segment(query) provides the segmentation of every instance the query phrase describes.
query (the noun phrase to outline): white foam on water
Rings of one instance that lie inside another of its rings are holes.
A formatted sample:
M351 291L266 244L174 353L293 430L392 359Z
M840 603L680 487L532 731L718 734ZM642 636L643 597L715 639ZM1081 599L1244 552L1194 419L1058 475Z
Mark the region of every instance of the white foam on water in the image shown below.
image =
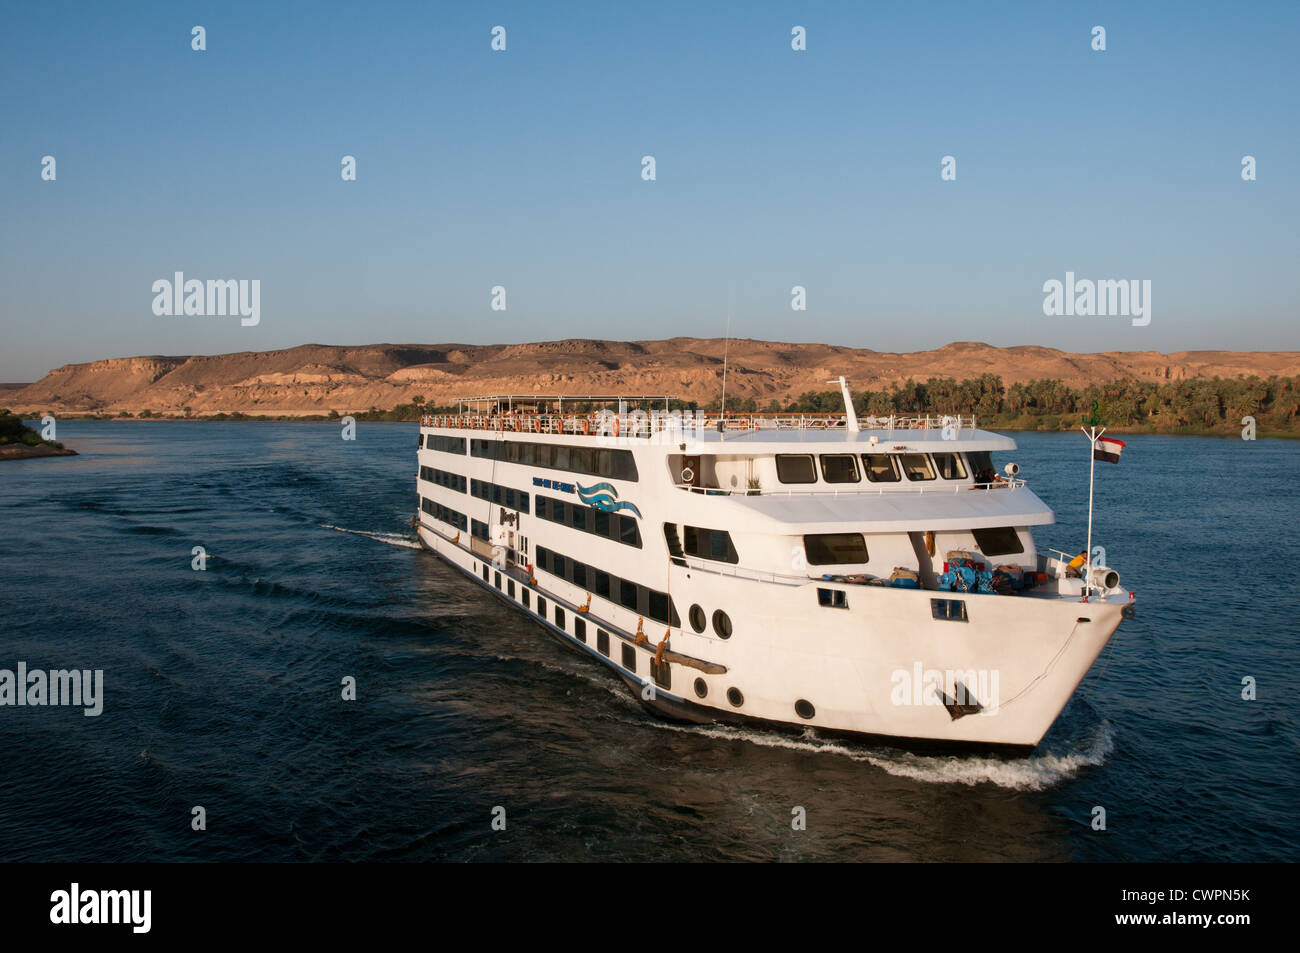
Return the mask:
M892 775L928 783L975 785L985 783L1012 790L1036 791L1052 787L1077 775L1083 768L1103 764L1114 747L1113 730L1109 722L1102 721L1079 750L1063 754L1043 752L1022 758L1010 759L973 755L920 755L901 750L875 748L858 750L847 744L818 738L811 730L798 737L760 729L717 725L693 726L656 722L659 727L721 740L742 741L759 746L807 752L831 754L870 764Z
M329 524L318 524L323 528L365 537L389 545L413 549L419 549L423 548L421 543L411 540L410 537L402 534L373 532L349 529Z

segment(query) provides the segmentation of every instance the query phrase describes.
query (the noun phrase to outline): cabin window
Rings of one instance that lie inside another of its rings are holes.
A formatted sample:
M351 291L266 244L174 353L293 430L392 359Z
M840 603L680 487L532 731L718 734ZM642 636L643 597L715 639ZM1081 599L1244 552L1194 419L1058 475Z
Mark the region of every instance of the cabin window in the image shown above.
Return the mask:
M586 624L584 620L575 617L574 628L574 634L577 639L585 644L586 641Z
M529 608L530 604L530 592L532 591L526 588L521 591L521 598L522 604L525 608Z
M720 609L714 612L712 618L712 622L715 633L721 638L725 640L731 637L733 630L732 623L727 613Z
M966 471L959 454L951 453L937 453L932 455L933 460L940 477L945 480L961 480L966 478Z
M738 556L727 531L689 526L684 526L684 549L686 553L700 558L731 563L738 563Z
M825 607L847 608L847 595L845 591L833 589L818 588L818 604Z
M625 544L640 547L640 540L638 528L634 518L620 515L619 540Z
M622 658L623 666L630 672L636 673L636 653L634 648L630 645L624 644L622 647Z
M828 483L858 483L860 478L855 458L850 454L824 454L820 457L823 479Z
M554 606L554 613L555 625L562 630L565 629L565 614L563 609L559 606Z
M572 565L572 582L576 585L585 589L587 582L587 565L580 562L574 561Z
M500 572L494 572L494 580L493 584L497 589L501 589L501 577Z
M539 597L537 601L537 613L544 621L546 614L547 606L546 599Z
M816 483L817 477L812 455L777 454L776 459L777 471L780 482L788 484L801 484Z
M606 656L609 656L609 635L605 630L597 628L597 647L599 652Z
M843 534L812 534L804 536L804 546L807 562L811 565L856 564L866 563L869 559L864 537L859 533L845 533Z
M1020 553L1024 552L1023 545L1018 534L1014 528L1008 527L977 529L972 531L978 548L985 555L992 557Z
M620 595L619 600L622 606L633 611L638 610L638 584L625 580L620 580Z
M706 627L706 617L703 608L697 604L693 604L690 609L688 614L693 629L698 633L702 633Z
M909 480L914 481L927 481L935 479L934 471L926 454L900 454L900 463Z
M599 596L607 599L611 597L611 580L609 574L598 570L595 573L595 582L594 587L595 593Z
M551 573L562 578L566 578L566 574L565 557L553 553L551 560Z
M508 580L507 585L508 596L513 599L515 596L515 584L513 580Z
M655 621L667 624L669 620L669 599L666 593L650 590L649 597L648 616Z
M933 618L951 621L968 621L964 600L931 599Z
M901 478L893 454L878 453L876 454L863 454L862 457L868 481L875 483L886 483L899 482Z
M553 499L550 503L550 514L549 518L553 521L561 523L567 522L567 504L563 501Z
M596 510L594 524L594 533L599 536L610 537L610 513L605 511Z

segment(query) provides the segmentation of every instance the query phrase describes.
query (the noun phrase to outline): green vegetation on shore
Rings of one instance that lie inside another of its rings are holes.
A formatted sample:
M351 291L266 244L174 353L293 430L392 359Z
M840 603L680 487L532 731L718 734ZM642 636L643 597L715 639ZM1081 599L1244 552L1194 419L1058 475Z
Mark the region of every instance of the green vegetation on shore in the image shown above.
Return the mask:
M1160 382L1125 379L1073 388L1059 380L1045 379L1004 386L1000 376L988 374L972 379L930 378L921 383L910 379L887 390L857 392L854 396L855 409L862 416L975 414L979 426L986 429L1058 431L1074 429L1083 417L1095 414L1111 431L1217 435L1240 435L1245 417L1253 417L1258 435L1300 436L1300 377L1199 378ZM144 409L135 417L144 419L245 420L336 420L349 415L359 421L415 421L425 413L454 413L456 408L429 405L418 395L412 401L391 408L306 415L252 415L236 412L195 416L187 406L184 415L161 415ZM732 398L727 401L728 413L842 413L842 399L838 390L807 391L794 400L762 403L754 398ZM672 408L718 411L720 400L710 402L672 401ZM115 414L68 414L64 416L107 420L133 417L128 411ZM31 435L22 440L41 439L13 415L7 415Z
M21 417L12 413L9 409L0 408L0 446L13 445L17 444L32 447L44 446L59 450L64 450L63 444L56 441L44 440L36 431L24 424Z
M854 407L860 415L888 416L892 414L974 414L981 429L1061 431L1077 427L1082 417L1095 414L1112 431L1240 436L1244 417L1253 417L1258 435L1300 436L1300 377L1256 377L1193 379L1166 382L1119 380L1072 389L1059 380L1036 380L1004 386L1000 376L989 374L974 379L932 378L920 383L910 379L887 390L854 393ZM772 412L841 413L843 400L838 390L803 393L797 400L783 406L775 400L761 409L755 400L728 401L728 412Z

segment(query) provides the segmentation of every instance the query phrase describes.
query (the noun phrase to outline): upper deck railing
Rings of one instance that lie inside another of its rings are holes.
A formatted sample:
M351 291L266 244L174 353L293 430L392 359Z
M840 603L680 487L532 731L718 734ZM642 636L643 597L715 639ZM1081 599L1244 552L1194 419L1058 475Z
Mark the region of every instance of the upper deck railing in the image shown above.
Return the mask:
M470 430L504 433L560 434L578 436L651 438L658 435L712 432L843 430L847 428L846 417L840 414L778 414L744 413L723 415L701 411L645 411L574 413L546 413L524 412L440 414L422 416L420 423L424 427ZM859 417L860 430L883 432L976 429L975 415L936 415L912 416L892 415Z

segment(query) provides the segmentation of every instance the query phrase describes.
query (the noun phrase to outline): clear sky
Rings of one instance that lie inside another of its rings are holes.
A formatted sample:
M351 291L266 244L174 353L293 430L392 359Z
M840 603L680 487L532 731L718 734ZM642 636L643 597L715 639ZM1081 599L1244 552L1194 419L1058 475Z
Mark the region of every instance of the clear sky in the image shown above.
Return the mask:
M723 335L730 298L733 335L911 351L963 339L1079 350L1300 349L1296 290L1300 244L1300 3L637 3L222 3L17 3L6 6L0 38L0 281L3 321L0 381L32 381L56 365L116 356L261 350L305 343L497 343L580 337L630 339ZM189 278L260 279L261 323L243 328L237 318L155 316L151 284L180 270ZM1141 328L1122 317L1045 317L1043 283L1070 271L1083 278L1151 280L1151 324ZM807 288L807 311L791 311L791 286ZM357 181L340 179L342 156L356 156ZM492 286L506 287L507 311L490 310ZM940 181L942 156L956 157L956 181ZM1257 181L1242 181L1242 156L1257 158ZM807 28L807 51L790 49L794 25ZM506 52L491 51L493 26L506 27ZM206 27L206 51L191 50L192 26ZM656 181L642 180L642 155L656 157ZM1106 27L1106 52L1092 50L1093 26ZM55 156L57 179L41 179L43 156Z

